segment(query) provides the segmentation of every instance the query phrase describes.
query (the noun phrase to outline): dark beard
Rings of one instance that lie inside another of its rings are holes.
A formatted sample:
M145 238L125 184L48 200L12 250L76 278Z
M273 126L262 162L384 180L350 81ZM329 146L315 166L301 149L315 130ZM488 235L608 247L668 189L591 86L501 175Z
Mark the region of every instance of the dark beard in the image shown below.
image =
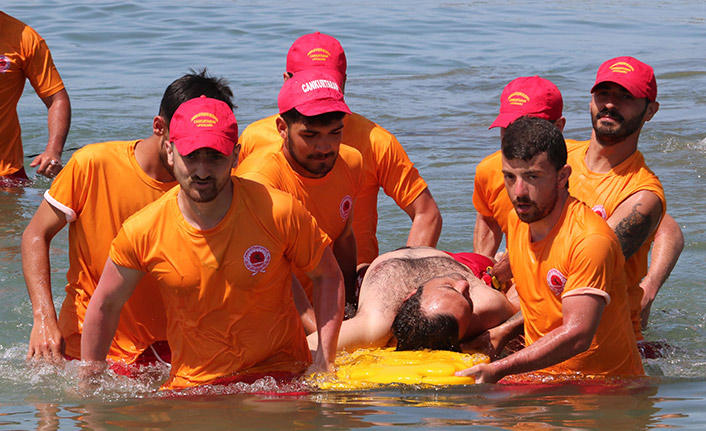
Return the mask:
M640 129L649 103L646 103L645 107L640 115L638 115L626 121L619 113L607 109L603 109L596 114L592 119L593 128L598 139L603 143L607 145L614 145L622 141ZM611 128L601 127L597 125L599 119L607 114L612 114L610 115L621 123L618 128Z

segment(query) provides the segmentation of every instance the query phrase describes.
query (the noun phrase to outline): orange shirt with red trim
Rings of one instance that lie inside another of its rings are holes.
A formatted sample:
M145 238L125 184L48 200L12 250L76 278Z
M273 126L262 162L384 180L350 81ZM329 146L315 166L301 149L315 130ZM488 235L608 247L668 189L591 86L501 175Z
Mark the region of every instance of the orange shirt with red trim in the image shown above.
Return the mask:
M67 275L66 295L59 316L59 325L66 342L66 354L80 359L80 339L86 310L102 273L112 241L127 218L175 186L176 182L162 183L152 178L142 170L135 157L135 147L141 141L115 141L88 145L75 152L71 158L54 180L45 197L48 203L63 213L69 223L69 269ZM166 340L166 317L161 296L155 292L153 279L145 277L123 309L120 321L108 355L109 359L131 363L156 340Z
M520 221L515 212L510 213L508 220L508 251L524 318L525 338L528 346L563 324L562 299L571 295L596 295L605 300L607 304L601 316L599 325L588 350L542 371L557 374L579 373L583 375L634 376L644 374L628 312L627 293L622 267L624 260L618 240L611 228L585 204L570 196L557 223L546 237L536 242L531 242L529 224Z
M111 247L110 257L117 265L146 272L156 277L167 308L168 339L172 352L172 365L170 377L162 389L176 389L209 383L214 380L239 374L273 371L302 372L312 360L300 318L293 301L291 290L292 266L305 272L314 270L331 241L301 204L290 195L249 180L233 177L233 201L223 220L215 227L205 231L194 228L184 218L178 206L177 198L179 186L126 221Z
M508 213L515 210L505 188L504 177L502 171L502 154L500 150L496 152L484 158L476 167L474 179L474 187L472 199L474 207L478 213L484 216L493 218L498 224L504 233L507 234L507 221ZM581 143L573 140L566 140L567 149L570 153Z
M256 181L291 194L299 200L317 221L322 230L334 241L339 238L349 223L349 214L357 212L357 196L363 176L362 157L358 151L348 146L341 146L338 157L331 171L322 178L306 178L294 171L286 158L282 149L274 153L260 152L254 154L239 164L235 171L235 175ZM313 297L313 282L304 274L297 271L296 274L309 298Z
M12 175L23 167L23 153L19 120L16 108L24 89L25 82L28 78L38 96L42 98L51 96L64 88L62 80L53 62L51 54L44 39L32 28L20 21L0 11L0 176Z
M394 135L377 124L358 114L345 115L342 144L356 149L362 154L364 174L356 204L356 210L353 216L353 228L356 238L358 254L358 263L370 263L379 253L379 246L376 236L378 216L377 210L378 192L381 187L386 194L391 197L400 208L404 209L411 205L428 186L412 163L404 149ZM239 160L243 161L252 154L261 151L275 152L281 148L283 141L276 128L275 121L278 115L273 115L249 125L240 136L241 150Z
M585 162L585 156L591 141L582 141L576 151L570 152L568 162L572 169L569 184L570 193L587 204L604 219L608 219L622 202L632 195L640 191L649 191L656 194L662 203L662 217L666 211L666 201L663 188L657 176L647 166L643 156L638 150L607 173L596 173L589 170ZM643 291L640 287L641 280L647 274L649 250L654 239L653 232L642 246L626 261L625 268L631 314L634 328L638 340L644 339L641 332L641 302Z

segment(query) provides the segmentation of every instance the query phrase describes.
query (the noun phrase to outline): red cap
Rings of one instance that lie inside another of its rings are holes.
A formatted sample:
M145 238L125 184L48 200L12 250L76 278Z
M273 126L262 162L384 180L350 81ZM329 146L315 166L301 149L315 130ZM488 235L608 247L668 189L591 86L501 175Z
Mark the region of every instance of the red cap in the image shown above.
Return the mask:
M180 155L185 156L200 148L210 148L227 155L231 154L238 139L238 129L236 119L231 109L226 103L216 99L208 98L202 95L198 98L191 99L181 104L173 115L169 127L169 139L175 146Z
M562 96L558 88L550 81L535 75L531 77L519 77L507 84L502 93L501 100L500 112L489 128L500 127L507 127L520 117L527 115L553 121L561 117L563 106Z
M635 98L646 98L651 101L655 101L657 94L657 84L652 67L632 57L627 56L623 56L608 60L602 64L598 70L595 83L590 93L593 93L597 85L603 82L613 82L623 87L631 93Z
M345 102L343 94L334 77L326 69L309 69L297 73L285 81L279 94L278 101L279 113L281 114L295 108L304 116L313 116L330 112L339 111L350 114L351 112Z
M344 50L338 40L328 35L316 32L299 37L293 44L288 51L286 63L286 72L294 74L303 70L315 68L323 68L333 72L332 74L336 79L340 87L346 75L347 62Z

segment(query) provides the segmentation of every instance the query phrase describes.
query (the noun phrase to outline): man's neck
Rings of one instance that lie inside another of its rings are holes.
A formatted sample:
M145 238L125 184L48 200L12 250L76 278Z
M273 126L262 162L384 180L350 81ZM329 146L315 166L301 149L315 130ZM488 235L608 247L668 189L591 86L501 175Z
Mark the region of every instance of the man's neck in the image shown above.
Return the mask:
M549 214L540 220L530 223L529 229L531 242L538 242L545 238L551 231L557 223L560 218L569 195L567 189L563 189L558 192L557 199L553 208Z
M190 225L202 231L214 228L223 219L230 208L233 196L233 181L231 180L221 191L216 198L208 202L196 202L189 198L183 190L180 190L177 197L178 206L183 216Z
M149 177L161 182L171 182L175 180L173 176L164 166L163 162L160 157L160 148L162 141L160 137L154 134L149 137L137 143L135 150L135 156L138 164Z
M590 171L598 173L606 173L624 161L637 151L637 147L639 130L618 143L607 143L599 138L593 130L591 135L590 144L585 157L586 166Z

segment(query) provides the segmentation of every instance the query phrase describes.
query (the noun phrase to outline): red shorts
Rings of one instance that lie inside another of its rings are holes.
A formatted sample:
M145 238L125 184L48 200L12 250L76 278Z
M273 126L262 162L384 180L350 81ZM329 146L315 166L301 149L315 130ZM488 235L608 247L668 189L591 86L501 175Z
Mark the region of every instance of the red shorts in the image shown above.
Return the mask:
M10 175L0 176L0 187L17 187L25 185L31 182L26 174L24 167Z
M488 257L475 253L467 252L455 253L445 252L458 262L468 266L475 276L483 281L491 287L492 287L492 282L490 276L488 276L487 271L488 267L491 267L495 264Z
M167 341L157 341L141 353L133 363L129 364L122 362L117 362L109 361L111 369L117 374L133 378L140 376L140 368L149 365L156 365L160 363L165 363L169 364L171 361L171 351ZM68 355L64 355L66 360L77 360L79 359Z

